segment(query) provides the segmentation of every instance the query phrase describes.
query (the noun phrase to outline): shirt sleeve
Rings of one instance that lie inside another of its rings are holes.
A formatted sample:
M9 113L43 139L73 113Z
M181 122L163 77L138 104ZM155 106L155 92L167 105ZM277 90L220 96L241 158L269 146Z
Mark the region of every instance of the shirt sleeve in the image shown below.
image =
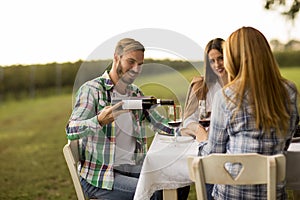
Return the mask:
M199 155L202 156L208 155L212 153L224 153L226 152L226 148L227 142L229 138L226 127L227 127L227 119L225 107L226 105L226 101L224 97L221 89L215 94L212 106L212 111L210 124L208 140L199 144Z
M150 110L146 110L145 115L146 115L146 119L151 123L149 125L156 131L162 131L171 135L175 135L174 134L179 132L179 128L177 127L172 127L168 125L168 123L170 120L161 115L159 112L154 109L148 109Z
M187 116L183 122L183 128L186 128L189 124L194 122L199 123L199 109L196 109L195 112L188 116Z
M83 85L78 91L76 97L74 107L66 128L66 132L67 136L68 139L73 140L81 138L90 135L96 134L98 130L102 129L97 119L97 110L98 92L91 87L88 87L88 85Z

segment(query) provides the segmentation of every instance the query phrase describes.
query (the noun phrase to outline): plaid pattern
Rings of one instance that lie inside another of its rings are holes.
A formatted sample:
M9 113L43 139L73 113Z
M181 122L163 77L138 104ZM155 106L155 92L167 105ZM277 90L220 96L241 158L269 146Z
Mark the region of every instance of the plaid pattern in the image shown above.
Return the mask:
M77 93L74 107L70 118L66 128L66 132L68 140L74 140L79 139L79 150L82 163L79 170L81 176L89 183L96 187L112 190L114 178L113 170L116 142L116 138L114 128L114 123L101 127L97 119L97 113L110 104L109 99L114 86L106 71L102 76L87 82L81 86ZM148 119L153 124L153 128L157 128L171 134L175 131L165 124L159 123L160 119L156 112L151 110L151 112L139 110L133 110L132 113L134 127L133 129L134 133L133 134L136 138L136 143L135 158L136 164L141 164L145 156L147 148L144 119ZM130 96L143 96L143 93L135 85L131 85L127 87L130 92Z
M273 129L269 135L255 128L255 120L251 112L250 104L248 103L246 94L243 101L242 109L238 111L235 119L232 119L234 113L237 108L233 103L226 101L221 89L217 92L214 99L208 141L201 143L199 147L199 155L203 156L214 153L225 153L229 154L248 153L257 153L267 155L272 155L282 153L286 150L299 122L299 116L297 108L297 91L295 85L289 82L286 85L286 87L291 101L290 128L285 138L278 138L276 135L276 130ZM266 199L267 192L266 185L253 185L239 186L219 185L215 185L213 193L215 199L220 199L224 200L231 199ZM277 199L286 199L285 188L283 184L279 184L277 187ZM233 98L234 93L229 87L224 90L226 96ZM229 169L230 173L234 174L234 169L233 165Z

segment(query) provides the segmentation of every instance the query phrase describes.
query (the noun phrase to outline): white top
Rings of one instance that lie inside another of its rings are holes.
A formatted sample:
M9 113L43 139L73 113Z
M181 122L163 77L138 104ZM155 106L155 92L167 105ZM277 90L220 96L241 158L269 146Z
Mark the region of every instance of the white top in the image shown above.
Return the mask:
M206 110L207 112L211 112L212 108L211 108L213 101L214 96L216 92L222 88L220 84L217 81L215 84L210 87L206 96Z
M125 113L120 115L115 119L116 137L116 144L115 161L114 165L117 166L123 164L130 164L134 165L135 163L133 157L134 159L134 152L136 143L136 139L132 136L133 130L133 123L132 119L131 112L127 112ZM118 93L118 92L114 90L113 93L114 97L122 98L123 97L128 97L128 95L122 95Z
M217 81L215 84L210 87L206 96L206 112L211 112L212 108L211 107L213 100L215 92L222 88L220 84ZM198 109L196 109L194 113L187 117L183 122L183 128L186 128L189 124L193 122L197 122L198 124L200 117L200 110L199 106Z

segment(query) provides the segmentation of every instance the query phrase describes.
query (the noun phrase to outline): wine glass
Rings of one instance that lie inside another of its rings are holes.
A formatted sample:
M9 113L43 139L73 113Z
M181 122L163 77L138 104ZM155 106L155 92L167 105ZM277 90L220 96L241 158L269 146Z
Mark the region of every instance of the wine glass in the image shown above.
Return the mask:
M210 116L211 112L209 112L206 108L206 101L204 100L199 100L198 108L199 112L199 123L207 130L208 130L210 123Z
M168 106L168 116L169 122L168 124L173 127L179 127L181 125L182 119L182 109L181 105L171 105L173 106ZM174 131L174 136L176 142L177 140L177 133L178 132Z
M199 119L202 119L207 117L206 106L206 101L204 100L199 100L198 104L199 114Z
M173 105L171 106L172 105L168 106L168 118L170 122L169 121L169 125L176 127L177 127L181 124L182 120L182 107L179 105Z

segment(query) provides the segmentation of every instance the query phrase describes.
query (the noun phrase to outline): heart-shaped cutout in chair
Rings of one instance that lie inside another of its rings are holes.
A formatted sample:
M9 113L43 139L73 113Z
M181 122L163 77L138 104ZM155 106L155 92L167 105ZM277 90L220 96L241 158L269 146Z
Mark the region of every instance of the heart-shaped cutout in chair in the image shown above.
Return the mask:
M232 162L225 162L223 168L224 166L224 170L234 181L238 180L238 179L243 172L244 171L244 167L243 167L242 163L238 162L230 163Z

